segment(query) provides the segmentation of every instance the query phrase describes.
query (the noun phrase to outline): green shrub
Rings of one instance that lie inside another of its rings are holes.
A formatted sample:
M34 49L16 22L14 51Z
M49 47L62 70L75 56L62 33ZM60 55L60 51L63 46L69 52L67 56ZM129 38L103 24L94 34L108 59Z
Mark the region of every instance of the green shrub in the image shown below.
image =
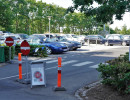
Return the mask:
M119 91L123 93L130 93L130 66L129 59L129 55L127 52L126 55L118 57L118 58L111 60L107 61L108 64L100 64L98 69L97 67L97 69L100 73L101 71L101 78L103 78L103 79L102 83L106 85L110 85L114 88L115 88Z
M43 57L47 57L46 48L45 46L41 45L30 45L30 51L29 56L34 56ZM15 48L15 54L18 55L18 53L22 52L20 50L20 45L16 45ZM38 52L35 52L36 47L37 48L39 48Z
M9 61L9 47L7 46L4 47L5 60L5 61ZM11 59L13 59L15 54L15 47L13 45L11 48Z

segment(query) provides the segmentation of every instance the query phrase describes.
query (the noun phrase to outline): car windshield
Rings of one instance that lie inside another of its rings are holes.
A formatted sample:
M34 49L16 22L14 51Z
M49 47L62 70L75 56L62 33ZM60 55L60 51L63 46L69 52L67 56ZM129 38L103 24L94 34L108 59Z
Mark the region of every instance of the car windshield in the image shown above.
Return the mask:
M68 35L65 36L68 38L72 38L72 36Z
M130 36L123 36L122 38L125 40L129 40L130 38Z
M99 39L104 39L104 37L102 36L98 36L101 38Z
M41 35L33 35L35 36L42 40L46 38L45 36Z
M59 41L66 41L68 40L64 37L60 36L61 37L57 37Z
M5 40L5 38L1 36L0 35L0 40Z
M57 38L47 38L45 42L57 42Z
M73 35L72 34L73 38L78 38L78 36L77 35Z
M87 36L90 38L98 38L98 37L94 35L92 36Z
M14 36L7 36L10 37L14 40L16 40L18 39ZM7 37L6 36L6 38L7 38Z
M26 34L19 34L22 39L28 39L30 37Z

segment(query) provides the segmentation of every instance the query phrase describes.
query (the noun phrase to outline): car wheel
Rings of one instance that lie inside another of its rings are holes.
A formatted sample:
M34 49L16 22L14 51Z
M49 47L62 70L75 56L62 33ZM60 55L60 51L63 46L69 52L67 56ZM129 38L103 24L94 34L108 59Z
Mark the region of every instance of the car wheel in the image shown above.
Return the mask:
M77 48L72 49L75 50L77 50Z
M105 46L108 46L110 44L107 42L105 42Z
M52 53L52 50L48 47L46 47L46 51L48 55Z
M126 42L123 42L122 45L125 46L126 46Z

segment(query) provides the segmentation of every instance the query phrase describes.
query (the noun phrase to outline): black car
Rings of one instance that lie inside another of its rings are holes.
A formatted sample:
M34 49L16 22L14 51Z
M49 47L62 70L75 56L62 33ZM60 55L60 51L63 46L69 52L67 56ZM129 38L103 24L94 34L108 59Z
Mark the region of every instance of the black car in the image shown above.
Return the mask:
M102 41L106 40L105 39L103 36L99 35L89 35L85 37L85 42L89 42L91 44L97 44L95 43L99 44L102 44Z
M123 45L127 45L127 47L130 43L130 35L122 35L123 41Z
M101 42L107 46L112 45L110 46L116 45L120 45L127 46L125 45L129 44L129 40L127 40L123 39L123 36L121 35L110 35L106 38L107 39Z

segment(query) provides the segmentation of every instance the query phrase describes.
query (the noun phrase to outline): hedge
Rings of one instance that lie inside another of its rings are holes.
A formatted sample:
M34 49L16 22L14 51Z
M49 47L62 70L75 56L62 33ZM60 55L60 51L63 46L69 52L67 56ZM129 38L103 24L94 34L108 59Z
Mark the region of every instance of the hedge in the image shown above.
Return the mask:
M43 57L47 57L46 48L45 46L41 45L30 45L30 51L29 56L34 56ZM20 45L16 45L15 48L15 54L18 55L18 53L21 53L20 49ZM38 48L40 49L36 52L35 53L36 48Z
M129 53L124 54L126 55L121 55L121 56L115 59L111 60L108 61L104 64L101 63L97 69L100 73L101 71L101 78L103 78L103 79L102 83L106 85L110 85L111 86L122 93L123 93L129 94L130 92L130 66L129 57Z

